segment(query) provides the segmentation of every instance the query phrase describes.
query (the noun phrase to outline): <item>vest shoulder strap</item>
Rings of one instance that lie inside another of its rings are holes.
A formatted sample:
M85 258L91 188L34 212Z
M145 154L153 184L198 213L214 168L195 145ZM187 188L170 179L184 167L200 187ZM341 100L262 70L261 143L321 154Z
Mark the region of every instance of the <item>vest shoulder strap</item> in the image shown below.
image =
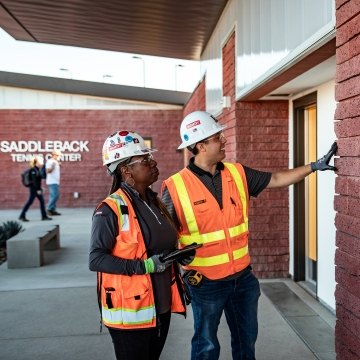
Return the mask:
M110 206L117 216L118 216L119 228L124 230L128 230L129 224L129 208L124 195L120 193L116 192L115 192L105 199L106 203Z

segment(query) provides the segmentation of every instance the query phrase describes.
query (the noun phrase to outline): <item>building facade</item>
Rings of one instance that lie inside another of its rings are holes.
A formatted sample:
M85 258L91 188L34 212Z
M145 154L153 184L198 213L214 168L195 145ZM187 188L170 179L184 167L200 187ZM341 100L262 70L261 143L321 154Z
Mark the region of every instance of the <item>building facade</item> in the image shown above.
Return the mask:
M200 82L183 108L152 104L114 105L115 109L73 106L75 98L69 95L63 100L69 102L66 109L24 107L18 103L24 98L38 101L40 95L33 91L26 96L18 93L11 97L9 91L22 92L26 90L3 88L0 103L1 142L0 163L4 170L4 181L0 185L3 208L20 207L26 198L26 190L20 187L20 174L25 165L21 146L41 146L43 150L59 141L68 158L63 165L61 206L93 206L106 195L111 182L101 165L101 146L106 136L116 129L127 128L137 130L159 149L160 181L153 187L158 191L161 180L182 167L189 157L187 151L183 154L176 151L179 140L179 126L183 116L194 110L206 110L214 114L225 125L227 161L236 161L260 170L273 171L308 163L325 154L335 139L339 147L335 162L338 171L313 174L304 181L287 189L267 190L250 203L250 250L256 273L262 278L291 277L302 285L332 312L336 313L336 350L338 359L360 359L360 283L359 279L360 257L360 35L360 4L358 0L340 0L296 1L276 0L264 1L233 0L228 3L201 57L202 70ZM51 94L42 94L48 97L48 104L55 101ZM17 105L8 107L11 98ZM75 192L81 195L77 198L73 197Z

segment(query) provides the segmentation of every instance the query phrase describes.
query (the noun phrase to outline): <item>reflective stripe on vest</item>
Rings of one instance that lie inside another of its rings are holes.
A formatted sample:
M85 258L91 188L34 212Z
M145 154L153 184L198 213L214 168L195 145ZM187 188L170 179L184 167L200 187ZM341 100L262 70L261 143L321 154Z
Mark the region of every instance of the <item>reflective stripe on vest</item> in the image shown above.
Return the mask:
M109 309L103 294L102 295L102 318L105 325L116 328L125 329L141 328L154 327L156 323L156 310L153 300L141 306L140 300L134 300L130 301L131 295L127 299L119 294L126 289L119 289L121 283L120 278L128 275L102 273L103 283L107 282L110 286L115 288L118 294L116 298L112 300L114 307ZM123 238L130 236L130 226L134 230L136 220L134 216L128 216L133 212L131 204L126 203L127 198L119 191L112 194L103 201L107 203L117 216L119 225L119 230L123 231ZM139 294L144 291L141 287L142 282L139 278L144 277L151 277L148 274L134 276L133 283L139 283ZM112 254L122 258L121 247ZM114 285L118 277L118 286ZM130 224L130 218L133 219L133 224ZM122 209L127 208L126 214ZM150 278L148 283L152 284Z
M124 325L132 325L151 324L156 316L155 307L151 307L142 309L135 311L131 309L109 309L103 306L102 309L102 314L104 322L108 325L115 325L119 324Z
M120 222L121 220L120 226L121 224L120 229L121 229L125 231L129 230L129 218L128 214L123 214L123 212L121 210L121 206L127 206L127 205L123 197L116 193L113 193L107 198L114 202L117 208L118 212L118 214L121 214L121 217L119 217Z
M193 208L191 204L190 198L183 179L179 172L171 177L173 180L188 228L190 235L181 235L179 241L184 246L188 245L194 242L204 244L224 240L227 238L224 230L219 230L208 233L200 234ZM248 231L247 198L245 189L240 175L234 164L224 163L235 182L242 203L244 223L227 229L229 233L230 238L238 236ZM192 262L191 267L201 266L204 267L224 264L230 262L228 253L207 257L202 257L196 256ZM236 260L241 258L248 254L248 247L247 245L242 248L232 251L233 259Z
M246 225L246 231L248 228L248 222L247 199L245 189L239 173L234 164L228 163L224 163L224 165L230 172L235 182L240 195L241 201L243 206L243 210L244 222Z

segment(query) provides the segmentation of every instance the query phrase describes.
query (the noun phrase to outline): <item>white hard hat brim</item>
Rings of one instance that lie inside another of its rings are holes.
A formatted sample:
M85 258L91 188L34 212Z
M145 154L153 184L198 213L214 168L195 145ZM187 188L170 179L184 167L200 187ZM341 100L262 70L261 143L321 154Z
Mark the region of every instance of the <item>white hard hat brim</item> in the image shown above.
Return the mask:
M137 156L144 155L158 151L157 149L147 148L141 150L141 153L130 156L125 158L119 159L120 160L104 165L107 165L109 171L112 173L114 172L119 164L134 156Z
M200 139L200 138L195 141L191 142L187 142L183 141L178 147L177 149L180 150L196 144L196 143L200 142L205 139L222 131L228 126L224 125L219 125L219 127L213 131L210 131L207 135L207 136Z

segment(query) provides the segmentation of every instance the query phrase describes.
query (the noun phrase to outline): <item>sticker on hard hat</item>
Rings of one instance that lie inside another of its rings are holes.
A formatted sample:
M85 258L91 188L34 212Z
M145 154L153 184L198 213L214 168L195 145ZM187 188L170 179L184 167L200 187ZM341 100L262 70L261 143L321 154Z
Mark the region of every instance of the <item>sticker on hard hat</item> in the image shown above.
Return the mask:
M196 121L190 123L186 125L186 128L189 129L200 124L201 123L200 120L196 120Z
M184 140L187 141L189 140L189 137L186 133L184 136Z

